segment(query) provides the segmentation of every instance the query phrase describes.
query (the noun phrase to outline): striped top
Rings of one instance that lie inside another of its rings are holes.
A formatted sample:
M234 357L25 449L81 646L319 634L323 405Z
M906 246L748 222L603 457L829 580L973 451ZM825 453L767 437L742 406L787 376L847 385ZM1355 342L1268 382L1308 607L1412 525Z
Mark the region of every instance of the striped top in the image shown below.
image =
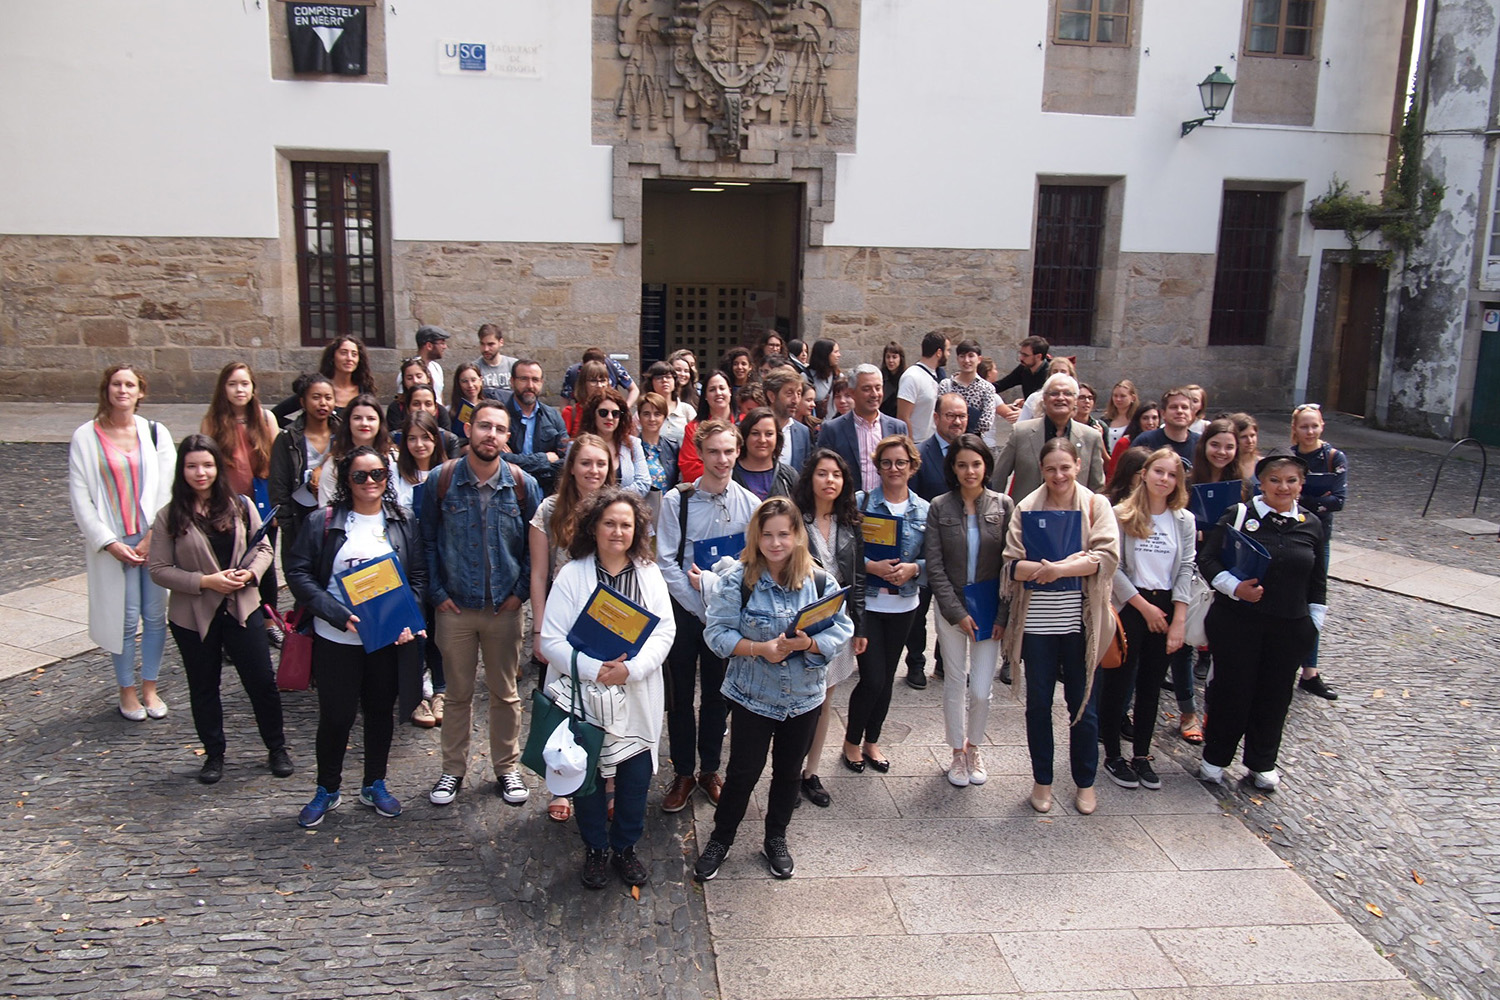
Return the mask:
M124 537L142 534L146 529L141 500L143 486L140 448L128 453L114 445L96 421L94 429L100 445L100 468L102 480L109 485L108 494L111 514L114 524Z
M1036 590L1031 593L1023 627L1024 633L1038 635L1066 635L1083 631L1082 609L1083 605L1082 590L1068 591L1050 591Z

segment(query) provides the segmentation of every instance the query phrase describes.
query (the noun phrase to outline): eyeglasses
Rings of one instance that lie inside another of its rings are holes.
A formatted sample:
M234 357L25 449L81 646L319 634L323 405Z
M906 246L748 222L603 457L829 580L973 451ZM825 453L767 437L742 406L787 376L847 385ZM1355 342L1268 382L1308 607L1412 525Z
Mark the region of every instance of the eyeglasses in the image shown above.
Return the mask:
M894 469L898 470L908 468L911 464L909 460L901 459L894 460L890 459L882 459L877 464L879 468L886 469Z
M595 411L597 417L605 419L618 419L621 415L622 411L614 408L606 409L601 408Z
M1050 390L1044 394L1050 398L1076 398L1077 394L1073 392L1065 390Z
M384 483L390 474L386 468L377 468L369 470L356 470L350 473L351 482L357 485L364 485L372 480L377 483Z
M1311 410L1321 412L1321 405L1317 403L1303 403L1294 408L1293 414L1295 415L1305 410Z

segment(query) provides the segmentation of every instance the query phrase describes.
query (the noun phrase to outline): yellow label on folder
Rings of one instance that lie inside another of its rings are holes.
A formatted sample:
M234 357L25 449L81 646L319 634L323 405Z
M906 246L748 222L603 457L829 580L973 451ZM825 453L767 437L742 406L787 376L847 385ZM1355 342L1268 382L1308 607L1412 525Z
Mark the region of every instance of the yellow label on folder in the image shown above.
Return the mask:
M374 565L352 571L342 578L342 583L352 604L357 606L402 586L401 578L393 561L384 558Z
M867 516L862 522L862 535L865 543L892 546L897 545L897 536L898 522L893 519Z
M587 608L587 614L600 624L629 643L635 643L649 624L648 617L602 589L597 592Z

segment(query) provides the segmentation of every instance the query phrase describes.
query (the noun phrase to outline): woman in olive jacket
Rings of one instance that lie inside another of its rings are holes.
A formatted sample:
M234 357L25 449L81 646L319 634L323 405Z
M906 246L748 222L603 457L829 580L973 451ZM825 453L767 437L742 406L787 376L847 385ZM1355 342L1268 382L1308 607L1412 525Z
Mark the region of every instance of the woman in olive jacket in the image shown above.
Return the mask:
M943 468L950 491L931 501L924 542L928 583L939 611L937 634L945 664L944 711L946 732L953 756L947 779L955 786L981 785L989 778L975 740L983 741L1008 612L1008 603L1000 598L1000 571L1014 500L986 486L993 471L992 452L976 434L962 434L949 447ZM981 634L966 597L966 588L973 584L995 602L997 611L992 627Z

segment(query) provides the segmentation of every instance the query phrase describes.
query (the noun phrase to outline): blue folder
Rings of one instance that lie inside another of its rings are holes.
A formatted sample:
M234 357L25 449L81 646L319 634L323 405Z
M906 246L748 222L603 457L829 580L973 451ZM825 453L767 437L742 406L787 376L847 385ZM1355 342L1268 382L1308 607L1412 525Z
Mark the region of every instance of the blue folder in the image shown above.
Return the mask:
M743 551L745 544L745 534L739 533L702 540L694 540L694 564L701 570L709 570L720 559L727 556L736 558Z
M998 614L999 600L999 592L998 579L967 584L964 589L964 602L969 615L973 618L976 624L976 637L978 641L983 641L991 638Z
M371 652L393 644L405 629L410 628L414 634L426 627L425 618L412 590L399 560L393 552L335 575L348 607L359 620L355 626L365 649Z
M838 615L843 609L851 588L844 587L825 597L820 598L801 608L784 633L787 638L793 638L799 630L810 636L820 633L833 625Z
M1027 560L1059 562L1083 550L1081 512L1076 510L1022 511L1022 538ZM1025 582L1025 589L1057 592L1078 591L1083 587L1079 577L1065 577L1051 583L1043 584L1032 581Z
M1194 515L1199 530L1206 531L1216 525L1226 510L1240 501L1243 484L1241 480L1231 480L1222 482L1198 484L1192 486L1190 498L1190 508Z
M658 617L612 588L600 583L574 622L567 636L568 645L581 652L605 662L622 657L628 658L637 655L659 621Z
M1331 493L1336 489L1342 476L1335 473L1311 473L1307 475L1302 489L1303 505L1310 508L1318 498Z
M273 514L268 491L268 479L256 477L252 480L253 500L262 522L269 521Z
M876 561L902 558L905 518L869 513L862 513L862 532L864 540L864 555L867 560ZM897 594L898 590L889 582L877 576L867 574L867 588L871 590L884 590ZM886 541L871 541L880 538Z
M1225 569L1242 581L1254 579L1263 583L1269 566L1270 555L1262 545L1231 525L1225 525L1221 560Z

